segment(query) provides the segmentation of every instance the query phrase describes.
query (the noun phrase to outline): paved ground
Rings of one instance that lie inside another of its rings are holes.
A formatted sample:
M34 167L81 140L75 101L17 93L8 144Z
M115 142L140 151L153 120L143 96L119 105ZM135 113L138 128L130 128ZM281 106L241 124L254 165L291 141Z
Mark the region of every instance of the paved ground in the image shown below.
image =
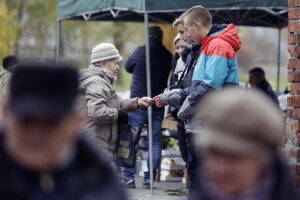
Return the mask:
M141 177L137 177L136 180L136 189L128 189L129 199L132 200L185 200L188 198L185 196L173 196L169 195L166 191L167 190L183 191L185 192L188 191L182 188L184 188L184 184L179 182L158 182L160 183L155 182L154 185L154 193L155 194L151 195L151 190L149 190L143 189L142 184L143 179Z

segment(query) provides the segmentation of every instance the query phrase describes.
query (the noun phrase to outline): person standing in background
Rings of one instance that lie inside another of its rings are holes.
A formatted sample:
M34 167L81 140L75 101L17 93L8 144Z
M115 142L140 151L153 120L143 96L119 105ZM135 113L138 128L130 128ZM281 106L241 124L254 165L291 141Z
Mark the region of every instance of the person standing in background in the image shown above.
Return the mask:
M279 106L279 102L277 97L270 84L266 79L265 76L265 71L260 67L255 67L249 71L249 82L251 86L252 87L261 91L271 99L275 104Z
M153 97L163 92L167 85L168 78L171 70L171 64L172 56L168 50L162 44L163 33L159 26L149 27L150 60L151 76L151 95ZM141 97L147 95L146 68L145 46L139 46L126 61L125 66L126 71L133 74L133 80L131 86L131 98ZM161 127L165 109L152 106L152 118L153 124L152 128L153 132L153 152L154 176L156 175L156 171L160 165L161 155ZM134 113L129 113L129 123L134 126L139 127L143 127L147 122L148 118L147 109L143 108L139 111ZM136 168L125 168L121 181L125 187L131 188L135 188L135 182L134 175L136 172ZM143 187L149 189L150 187L150 180L149 161L148 164L148 170L144 174L144 180Z

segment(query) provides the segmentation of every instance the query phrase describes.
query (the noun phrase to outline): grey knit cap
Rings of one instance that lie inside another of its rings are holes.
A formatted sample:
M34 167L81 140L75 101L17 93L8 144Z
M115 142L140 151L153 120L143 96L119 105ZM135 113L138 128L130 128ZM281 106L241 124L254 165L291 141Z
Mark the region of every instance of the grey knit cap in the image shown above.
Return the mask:
M237 153L247 153L256 152L260 154L267 151L273 150L280 146L282 142L284 129L284 123L282 115L279 110L265 95L258 91L242 92L238 89L224 89L221 91L213 92L205 97L201 102L196 112L196 117L201 123L202 128L198 135L197 142L201 147L215 147L227 151L233 151Z
M102 43L93 48L91 56L91 63L95 63L101 61L113 59L117 58L120 61L122 61L123 58L122 57L119 53L119 52L113 44L107 43Z

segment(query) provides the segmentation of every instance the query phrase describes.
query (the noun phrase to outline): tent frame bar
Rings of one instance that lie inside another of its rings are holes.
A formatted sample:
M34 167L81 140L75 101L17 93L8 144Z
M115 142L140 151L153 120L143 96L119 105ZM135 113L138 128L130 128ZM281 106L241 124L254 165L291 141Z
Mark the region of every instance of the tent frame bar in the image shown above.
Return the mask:
M120 10L113 11L115 10L111 9L110 12L112 14L113 18L119 17L118 16L120 12Z
M146 51L145 50L146 62L146 69L147 89L147 96L151 98L151 78L150 59L150 53L149 34L149 29L148 31L149 25L149 17L147 12L146 11L146 0L144 0L144 21L145 35L146 47L145 45ZM148 108L148 140L149 144L148 147L149 157L148 161L149 159L150 183L151 195L155 194L154 193L154 187L153 183L154 179L153 168L153 141L152 122L152 106L151 106L149 107Z
M57 20L56 29L56 60L55 58L57 64L58 63L60 62L60 52L61 48L60 50L61 34L61 24L62 20Z
M281 71L280 73L281 63L281 31L282 33L281 28L279 28L278 31L278 40L277 55L277 81L276 88L277 94L279 94L280 88L280 77Z

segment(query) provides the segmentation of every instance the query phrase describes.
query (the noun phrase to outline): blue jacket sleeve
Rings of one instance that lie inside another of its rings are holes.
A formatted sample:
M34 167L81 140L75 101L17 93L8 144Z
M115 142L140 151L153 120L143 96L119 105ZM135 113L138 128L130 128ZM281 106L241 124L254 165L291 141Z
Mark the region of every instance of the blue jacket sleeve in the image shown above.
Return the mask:
M195 105L205 93L209 92L208 91L213 89L213 88L209 86L209 85L202 81L199 81L195 80L193 81L192 82L192 86L188 88L185 91L185 93L190 95L189 102L191 106Z
M215 55L211 56L207 56L206 58L206 62L205 73L203 81L204 82L211 87L216 88L221 88L228 74L228 60L226 57Z
M189 99L191 105L193 105L198 102L203 95L210 90L214 89L221 88L224 83L226 78L228 74L228 59L225 57L216 55L208 56L202 54L199 60L195 69L192 82L192 87L188 88L188 92L191 96Z

